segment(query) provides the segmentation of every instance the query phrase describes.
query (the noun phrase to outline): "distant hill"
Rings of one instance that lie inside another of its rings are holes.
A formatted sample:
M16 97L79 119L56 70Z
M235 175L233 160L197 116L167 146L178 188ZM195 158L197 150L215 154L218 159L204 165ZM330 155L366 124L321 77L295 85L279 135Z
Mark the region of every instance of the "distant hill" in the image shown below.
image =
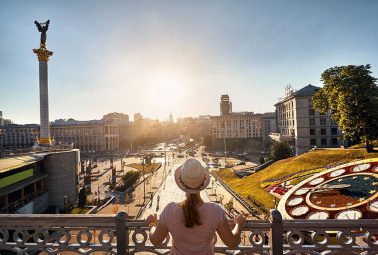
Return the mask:
M328 150L318 149L301 155L278 161L263 170L242 179L238 177L229 169L225 169L217 171L216 174L234 190L245 198L260 205L266 209L274 208L274 201L275 197L268 192L264 190L264 188L277 182L281 182L284 180L293 180L292 183L297 183L301 180L305 179L316 173L330 168L330 167L357 160L368 158L378 158L378 153L366 153L366 150L362 149L332 149Z

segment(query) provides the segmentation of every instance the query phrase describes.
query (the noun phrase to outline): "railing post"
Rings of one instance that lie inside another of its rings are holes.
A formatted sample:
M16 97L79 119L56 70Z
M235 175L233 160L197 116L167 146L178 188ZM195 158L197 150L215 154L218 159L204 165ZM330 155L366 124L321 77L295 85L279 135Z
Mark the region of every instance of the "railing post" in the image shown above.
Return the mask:
M270 234L270 238L269 242L270 246L270 254L273 255L282 255L283 253L283 230L282 217L280 213L277 209L272 209L274 210L270 210L271 229Z
M128 227L126 224L127 218L127 214L125 211L121 211L119 212L118 212L115 218L116 228L117 251L117 255L126 255L128 250L129 239L128 234Z

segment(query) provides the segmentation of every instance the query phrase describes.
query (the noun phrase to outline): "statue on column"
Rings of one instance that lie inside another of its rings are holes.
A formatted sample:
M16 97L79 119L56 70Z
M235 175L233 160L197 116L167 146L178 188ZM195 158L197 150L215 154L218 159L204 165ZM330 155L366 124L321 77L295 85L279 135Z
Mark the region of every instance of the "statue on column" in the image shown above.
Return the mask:
M41 32L40 47L46 49L46 40L47 36L46 33L49 27L49 24L50 20L48 20L44 23L40 23L36 21L33 23L35 23L37 27L39 32Z

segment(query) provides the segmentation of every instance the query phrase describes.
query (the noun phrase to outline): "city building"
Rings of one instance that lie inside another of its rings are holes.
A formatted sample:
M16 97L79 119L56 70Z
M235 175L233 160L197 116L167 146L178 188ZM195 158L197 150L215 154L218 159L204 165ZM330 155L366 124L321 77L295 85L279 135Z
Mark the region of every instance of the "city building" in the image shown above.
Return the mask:
M268 112L263 114L262 115L262 137L263 135L264 139L268 139L270 134L272 133L276 133L277 131L277 125L276 116L275 112Z
M226 94L221 96L220 109L220 114L221 116L231 114L232 112L232 104L230 100L228 95Z
M134 113L134 122L136 122L142 120L143 120L143 115L140 113Z
M342 144L341 137L341 132L336 123L332 120L330 111L323 114L313 108L312 99L313 96L320 88L310 84L297 91L293 90L290 85L285 87L285 97L275 104L278 129L278 133L273 133L269 136L274 140L287 142L292 148L294 155L299 155L315 147L338 147Z
M262 114L256 114L252 112L240 112L219 116L211 116L212 134L213 138L227 138L225 139L234 138L253 138L262 137Z
M18 213L22 214L29 213L40 213L44 212L51 206L55 207L58 212L66 209L71 205L76 203L78 186L78 176L80 157L79 150L73 150L51 151L46 151L36 154L5 158L0 158L0 213Z
M228 95L222 95L220 105L220 116L210 116L211 126L211 135L215 138L224 138L229 139L240 138L244 139L255 138L259 138L268 139L268 134L271 132L276 130L275 117L274 113L265 113L263 114L251 112L232 112L232 103Z
M73 147L79 149L83 152L97 152L114 151L119 149L119 125L114 123L112 119L108 118L109 119L98 120L82 121L70 120L66 121L62 120L58 120L51 124L51 135L56 144L73 144Z
M29 148L33 146L36 142L39 136L39 124L30 124L22 125L10 124L8 125L0 126L0 150L11 150L16 149Z

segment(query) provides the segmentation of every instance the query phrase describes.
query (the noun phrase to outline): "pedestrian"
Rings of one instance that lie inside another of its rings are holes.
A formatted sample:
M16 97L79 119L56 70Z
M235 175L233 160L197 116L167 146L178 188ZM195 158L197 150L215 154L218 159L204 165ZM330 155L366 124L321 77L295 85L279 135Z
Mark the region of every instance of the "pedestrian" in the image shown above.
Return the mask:
M160 199L160 195L158 195L157 198L157 203L159 203Z
M196 159L190 158L182 165L177 168L174 175L177 186L186 193L186 199L180 203L172 202L167 205L163 210L158 220L156 214L147 216L146 222L149 227L149 238L153 245L158 246L164 241L168 233L171 233L172 239L172 246L170 254L174 255L197 254L210 255L214 254L214 235L216 231L222 240L230 249L234 249L239 245L241 232L245 223L245 218L240 214L234 219L235 225L233 230L230 229L225 212L219 205L209 202L205 202L201 199L200 192L208 186L210 179L209 171L205 168Z

